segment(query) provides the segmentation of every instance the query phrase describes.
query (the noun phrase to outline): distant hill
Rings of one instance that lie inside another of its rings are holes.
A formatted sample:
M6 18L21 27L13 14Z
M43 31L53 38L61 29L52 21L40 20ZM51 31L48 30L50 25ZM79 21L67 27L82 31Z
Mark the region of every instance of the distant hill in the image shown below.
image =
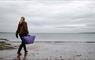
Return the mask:
M95 32L81 32L79 33L88 34L95 34Z

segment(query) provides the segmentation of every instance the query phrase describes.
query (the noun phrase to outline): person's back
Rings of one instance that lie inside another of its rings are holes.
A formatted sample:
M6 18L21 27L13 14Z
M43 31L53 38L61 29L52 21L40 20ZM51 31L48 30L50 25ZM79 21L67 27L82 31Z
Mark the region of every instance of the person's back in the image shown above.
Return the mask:
M27 22L22 22L20 25L19 23L20 27L19 34L28 34L28 31Z

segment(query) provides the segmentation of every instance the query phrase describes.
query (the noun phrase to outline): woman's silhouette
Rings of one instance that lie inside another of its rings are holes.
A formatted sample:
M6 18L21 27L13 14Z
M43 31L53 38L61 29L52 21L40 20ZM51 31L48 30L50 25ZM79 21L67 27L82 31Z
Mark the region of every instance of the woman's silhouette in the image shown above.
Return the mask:
M19 47L17 53L19 55L21 55L21 52L23 46L25 54L28 52L26 48L26 46L24 40L21 38L29 33L28 30L27 22L25 21L25 17L21 17L20 21L19 22L18 27L16 31L16 38L17 36L17 39L19 34L21 41L22 39L22 42Z

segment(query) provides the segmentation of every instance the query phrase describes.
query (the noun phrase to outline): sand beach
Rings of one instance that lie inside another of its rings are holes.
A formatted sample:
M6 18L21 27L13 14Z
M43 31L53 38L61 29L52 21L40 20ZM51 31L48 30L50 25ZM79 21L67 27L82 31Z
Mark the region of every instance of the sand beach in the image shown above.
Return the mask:
M40 43L36 43L28 45L27 44L28 54L25 56L23 52L24 52L22 49L21 53L22 51L22 55L18 57L16 53L17 51L17 49L19 45L20 44L12 44L14 45L18 46L17 47L16 49L0 50L0 60L95 60L95 43L91 43L81 42L72 42L58 43L53 43L55 42L50 43L46 43L42 42L44 43L40 42L42 43L38 42Z

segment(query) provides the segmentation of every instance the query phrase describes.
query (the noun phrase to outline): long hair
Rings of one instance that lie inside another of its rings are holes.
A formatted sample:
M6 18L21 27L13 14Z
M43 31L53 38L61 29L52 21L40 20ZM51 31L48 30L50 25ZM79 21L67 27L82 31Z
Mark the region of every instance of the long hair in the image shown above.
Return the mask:
M25 17L21 17L20 21L18 22L20 23L25 22Z

